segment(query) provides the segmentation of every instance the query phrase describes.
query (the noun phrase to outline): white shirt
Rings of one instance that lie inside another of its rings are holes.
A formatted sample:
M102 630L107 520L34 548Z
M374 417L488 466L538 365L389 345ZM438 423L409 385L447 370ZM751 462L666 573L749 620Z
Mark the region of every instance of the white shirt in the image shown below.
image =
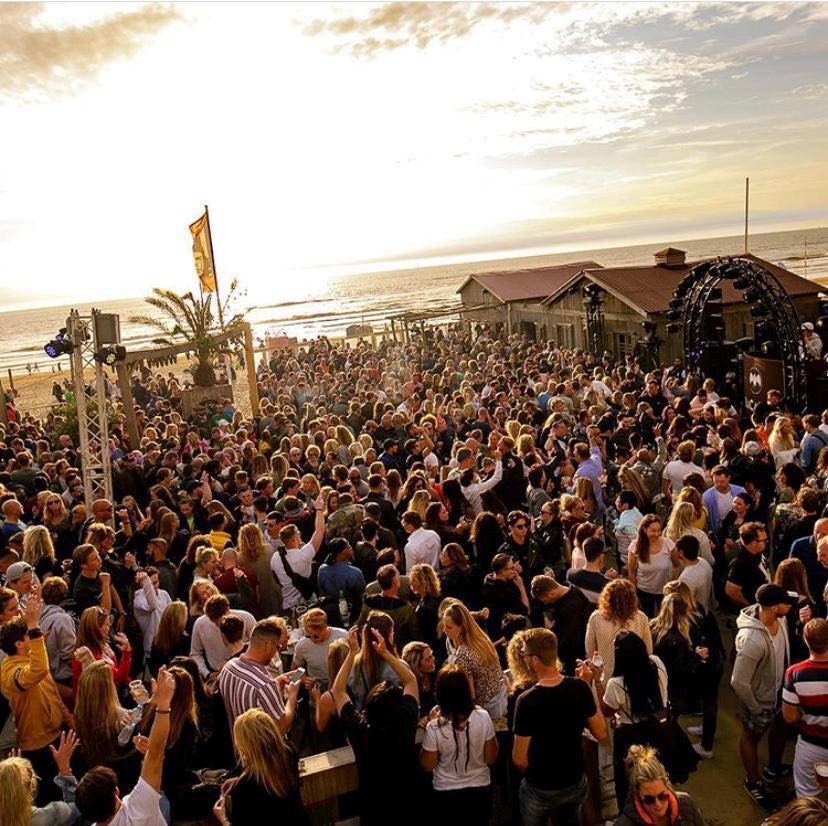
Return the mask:
M276 575L282 587L283 601L283 609L293 608L304 603L305 599L294 585L284 568L280 554L277 549L271 559L271 569ZM310 542L298 549L286 551L288 563L294 573L304 577L310 577L312 570L312 563L317 551Z
M218 625L205 615L198 618L193 626L190 655L196 662L203 677L207 677L211 671L219 671L229 659L229 653L221 635ZM256 623L255 619L249 612L238 609L230 609L229 613L242 619L244 623L243 641L249 641L253 629Z
M442 545L439 535L434 531L423 528L418 528L409 535L404 549L406 568L406 572L410 573L415 564L428 564L436 571L439 567L439 557Z
M685 566L679 576L679 580L686 582L695 600L704 607L705 611L709 611L712 594L712 583L713 571L709 563L704 559L698 558L695 564Z
M620 724L630 724L638 721L632 715L629 695L625 688L623 677L611 677L607 682L603 701L616 712L616 721ZM668 699L667 690L668 675L663 662L655 655L650 655L651 661L656 665L658 673L658 680L662 704L666 708Z
M698 473L705 478L705 470L692 462L683 462L677 458L666 465L663 472L663 478L667 479L670 483L672 493L677 494L683 487L683 478L690 473Z
M321 643L316 643L306 636L296 643L292 664L294 668L304 667L308 676L327 686L328 682L328 654L331 644L337 640L347 638L348 632L342 628L330 627L328 639Z
M121 800L121 807L109 823L109 826L166 826L166 822L160 810L160 795L143 778L139 778L133 790Z
M140 590L136 590L134 598L133 610L138 624L143 634L145 657L149 656L163 612L172 601L171 597L163 588L156 591L148 576L143 582Z
M484 760L485 744L496 736L489 713L482 708L476 707L471 713L464 729L454 730L451 722L441 718L430 720L426 727L422 747L424 751L438 752L438 762L433 775L433 785L435 790L449 790L489 786L491 782L490 771Z
M461 492L473 509L475 514L479 514L483 511L482 494L493 488L502 478L503 469L502 466L502 461L498 460L492 475L488 480L481 482L475 482L467 487L461 487Z

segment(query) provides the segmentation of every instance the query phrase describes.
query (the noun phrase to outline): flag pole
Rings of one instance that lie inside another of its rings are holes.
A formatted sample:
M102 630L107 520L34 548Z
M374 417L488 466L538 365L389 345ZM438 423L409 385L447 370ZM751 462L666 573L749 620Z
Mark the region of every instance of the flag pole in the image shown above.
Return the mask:
M749 177L746 177L745 184L745 221L744 244L744 253L748 254L748 237L749 215Z
M208 236L210 247L210 254L212 263L215 288L216 302L218 310L219 323L221 328L224 328L222 305L219 293L217 271L212 240L212 232L210 224L209 213L208 207L205 203L205 210L208 232Z

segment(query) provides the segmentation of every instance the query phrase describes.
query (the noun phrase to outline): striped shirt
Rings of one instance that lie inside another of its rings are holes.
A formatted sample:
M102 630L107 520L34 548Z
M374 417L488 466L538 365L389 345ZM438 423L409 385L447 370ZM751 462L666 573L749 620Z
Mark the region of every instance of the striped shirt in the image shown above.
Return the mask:
M823 748L828 748L828 660L817 661L810 659L787 668L782 693L783 702L800 708L801 716L799 726L800 735L804 741Z
M219 673L219 687L226 709L231 731L236 717L253 708L260 708L277 720L284 716L285 708L280 688L265 666L251 659L242 656L228 661Z

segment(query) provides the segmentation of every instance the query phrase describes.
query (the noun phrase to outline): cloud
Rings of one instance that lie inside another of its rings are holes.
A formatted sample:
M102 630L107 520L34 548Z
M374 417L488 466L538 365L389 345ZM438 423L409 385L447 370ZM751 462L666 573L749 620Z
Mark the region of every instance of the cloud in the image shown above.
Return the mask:
M327 36L333 41L333 51L346 51L357 57L370 57L404 48L425 49L433 45L445 44L465 38L483 28L504 27L519 23L544 27L551 37L570 45L584 45L619 29L662 22L670 23L692 31L703 31L722 26L744 23L780 22L795 18L807 21L820 20L825 13L824 4L775 2L765 3L649 2L598 3L580 2L478 3L396 2L374 6L360 16L346 12L342 15L315 19L303 26L305 34L312 37Z
M493 23L509 24L521 20L539 24L557 11L561 11L569 7L570 3L529 3L517 5L485 2L475 3L397 2L374 7L363 17L349 15L327 19L315 19L302 28L308 36L328 35L340 41L334 50L345 50L358 57L367 57L409 46L422 50L435 43L444 44L467 36L484 24Z
M0 8L0 95L31 96L58 94L71 90L77 83L90 80L107 64L132 55L140 49L147 39L178 18L178 12L170 6L153 4L80 25L57 26L46 23L42 16L47 9L47 3L1 3Z

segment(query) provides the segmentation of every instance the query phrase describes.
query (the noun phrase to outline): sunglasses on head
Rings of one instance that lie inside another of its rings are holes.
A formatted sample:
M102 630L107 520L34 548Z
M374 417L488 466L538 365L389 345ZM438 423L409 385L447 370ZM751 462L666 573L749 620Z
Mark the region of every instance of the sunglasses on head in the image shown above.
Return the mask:
M642 795L640 798L643 804L648 805L652 805L657 802L666 802L669 798L669 794L666 790L655 795Z

